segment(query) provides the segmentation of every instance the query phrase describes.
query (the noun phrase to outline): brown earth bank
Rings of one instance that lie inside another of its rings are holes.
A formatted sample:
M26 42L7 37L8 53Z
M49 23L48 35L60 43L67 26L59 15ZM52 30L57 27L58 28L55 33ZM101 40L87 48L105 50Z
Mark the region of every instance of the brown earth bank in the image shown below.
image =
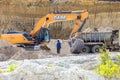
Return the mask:
M29 34L33 28L34 28L36 23L38 22L40 18L47 14L56 10L61 11L67 11L76 10L87 9L89 13L90 13L89 18L83 30L84 31L88 31L92 30L97 27L98 28L100 28L100 30L105 27L109 27L112 29L119 29L120 22L119 24L120 18L120 12L119 14L120 8L120 2L109 2L105 3L103 0L103 2L99 2L94 5L82 5L78 2L74 2L77 1L77 0L70 2L65 2L57 4L53 4L48 0L34 0L36 1L28 0L24 1L18 0L1 0L0 5L0 18L1 16L0 23L0 33L2 33L6 32L10 30L15 30L22 31L26 30ZM52 24L50 25L51 37L55 39L61 38L62 39L68 39L71 32L71 30L74 25L74 21L65 22ZM89 29L91 30L88 30Z
M98 2L93 5L87 5L81 4L81 1L83 0L72 0L72 3L70 0L66 2L58 3L56 4L55 2L54 4L52 3L48 0L27 0L23 1L19 0L1 0L0 3L0 18L1 16L0 23L0 33L3 33L8 31L9 30L16 30L21 31L26 30L29 34L33 28L34 28L36 23L37 23L39 19L49 13L56 11L63 11L80 10L87 9L90 14L89 18L86 25L85 24L84 30L87 28L88 31L88 28L92 29L95 27L103 29L100 27L110 27L114 29L119 29L119 21L120 15L119 17L120 6L120 2L107 2L107 3L103 1L104 2ZM69 21L71 22L66 22L51 24L50 27L51 33L51 37L55 39L61 38L64 39L68 39L72 28L74 24L74 21ZM66 34L63 34L64 33Z
M30 31L34 28L36 23L37 23L39 19L49 13L56 11L63 11L80 10L87 9L90 14L90 16L88 20L87 25L84 27L87 28L92 27L90 28L99 27L112 27L110 28L118 29L119 27L119 20L120 2L107 2L107 3L103 1L104 2L99 2L93 5L86 5L80 4L79 0L75 0L71 2L69 1L61 3L55 4L52 3L48 0L27 0L23 1L19 0L1 0L0 3L0 18L1 16L0 23L0 33L2 32L6 32L9 30L16 30L21 31L25 30L30 33ZM50 31L51 29L51 34L52 38L59 38L68 39L69 35L71 31L71 29L68 29L68 28L73 26L74 22L72 21L68 22L58 23L51 25L49 26L51 26ZM59 30L56 32L52 32L56 30ZM62 28L58 28L60 27L64 27ZM58 35L53 35L56 34ZM58 27L56 27L57 25ZM64 33L66 34L63 34Z

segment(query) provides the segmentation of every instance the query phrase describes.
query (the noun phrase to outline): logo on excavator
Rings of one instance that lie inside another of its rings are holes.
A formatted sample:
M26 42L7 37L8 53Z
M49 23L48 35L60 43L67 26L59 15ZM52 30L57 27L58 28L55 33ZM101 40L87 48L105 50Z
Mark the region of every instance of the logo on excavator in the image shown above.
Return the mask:
M66 20L66 16L54 16L54 20Z

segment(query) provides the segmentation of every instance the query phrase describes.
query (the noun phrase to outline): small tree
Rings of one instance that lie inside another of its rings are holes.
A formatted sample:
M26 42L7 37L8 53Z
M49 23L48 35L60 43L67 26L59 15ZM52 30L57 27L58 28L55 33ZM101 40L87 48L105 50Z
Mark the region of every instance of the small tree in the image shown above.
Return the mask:
M112 60L110 56L110 52L107 51L104 45L100 51L100 55L99 55L101 63L101 64L96 67L96 72L102 76L104 76L106 78L113 78L114 77L115 78L120 77L120 57L119 55L118 58L119 61L116 63Z

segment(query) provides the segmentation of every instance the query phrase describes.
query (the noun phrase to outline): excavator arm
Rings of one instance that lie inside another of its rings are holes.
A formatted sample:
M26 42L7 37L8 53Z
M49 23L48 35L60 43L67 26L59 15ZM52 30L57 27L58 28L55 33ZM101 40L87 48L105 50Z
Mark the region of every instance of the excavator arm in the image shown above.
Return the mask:
M74 27L72 31L72 34L77 32L80 28L80 25L82 25L83 21L88 18L88 12L86 11L73 11L69 12L58 12L49 14L40 19L38 23L37 23L35 27L31 33L31 34L34 39L35 35L36 37L39 32L41 28L46 28L50 25L49 24L56 22L60 22L74 20L76 21L76 25L75 23Z
M79 18L77 18L76 23L74 26L71 34L73 34L77 32L80 32L81 31L83 27L86 22L86 20L88 17L88 12L86 11L82 13L81 14Z

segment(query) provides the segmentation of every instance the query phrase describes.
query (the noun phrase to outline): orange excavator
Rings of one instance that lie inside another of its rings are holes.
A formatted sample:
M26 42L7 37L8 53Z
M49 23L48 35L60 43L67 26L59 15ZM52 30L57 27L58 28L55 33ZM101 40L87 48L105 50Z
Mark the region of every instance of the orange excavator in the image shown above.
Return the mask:
M12 44L16 44L17 45L26 47L27 46L43 45L41 44L46 45L50 42L50 32L48 28L50 26L48 25L52 23L66 21L75 20L76 22L71 33L72 36L76 36L73 34L75 34L80 31L82 30L83 26L84 25L87 18L88 18L88 14L87 10L81 10L77 11L72 11L56 12L48 14L40 19L34 28L31 32L30 34L29 34L25 32L17 32L19 31L15 32L8 32L4 34L1 35L0 40L6 40Z

